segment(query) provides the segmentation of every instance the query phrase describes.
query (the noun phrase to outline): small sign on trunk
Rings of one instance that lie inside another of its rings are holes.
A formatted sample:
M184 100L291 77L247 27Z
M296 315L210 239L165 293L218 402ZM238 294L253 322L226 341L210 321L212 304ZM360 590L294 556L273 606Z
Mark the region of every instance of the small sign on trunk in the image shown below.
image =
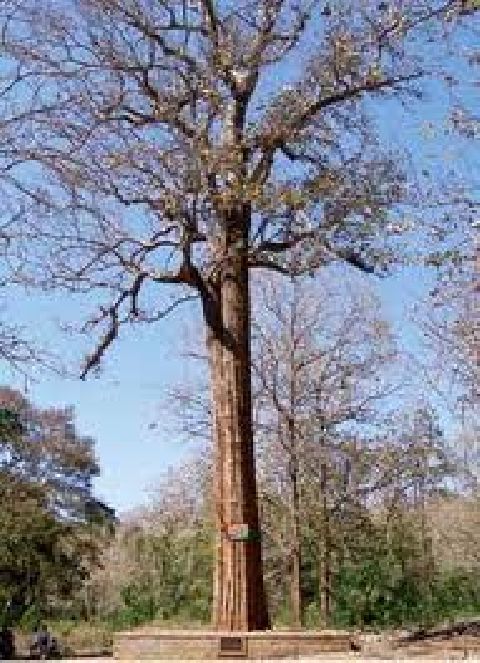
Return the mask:
M252 541L256 541L260 540L260 533L247 524L245 523L231 523L227 528L227 534L228 538L232 541L241 541L245 542Z

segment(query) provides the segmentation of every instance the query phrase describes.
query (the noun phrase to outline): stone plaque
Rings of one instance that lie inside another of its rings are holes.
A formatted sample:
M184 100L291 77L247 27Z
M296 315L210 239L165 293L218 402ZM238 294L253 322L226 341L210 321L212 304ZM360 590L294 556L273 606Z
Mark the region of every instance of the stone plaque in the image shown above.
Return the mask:
M226 656L247 656L246 638L237 636L221 636L220 641L219 654Z

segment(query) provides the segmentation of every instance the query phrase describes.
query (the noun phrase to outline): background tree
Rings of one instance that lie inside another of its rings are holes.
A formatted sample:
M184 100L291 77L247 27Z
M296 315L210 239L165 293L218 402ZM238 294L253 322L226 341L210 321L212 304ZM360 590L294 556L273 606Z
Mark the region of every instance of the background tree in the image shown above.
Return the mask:
M16 370L25 370L33 361L37 359L38 354L30 343L27 342L22 335L22 331L13 325L3 322L0 326L0 357L6 365Z
M196 452L187 462L165 474L152 492L147 506L129 514L117 529L116 534L103 551L101 567L92 576L90 587L93 607L92 617L107 620L117 628L140 624L146 621L155 620L179 623L208 622L211 617L211 576L213 564L212 544L214 537L210 486L212 476L211 455Z
M0 460L4 471L21 480L44 486L48 492L51 507L58 515L68 518L85 518L94 505L93 491L93 480L100 472L94 452L94 441L90 438L79 435L75 428L73 408L49 409L37 408L18 392L8 388L1 388L0 393L0 407L13 413L18 420L21 430L18 435L8 436L2 439Z
M479 354L480 322L478 306L480 250L472 236L462 259L455 269L448 275L442 274L430 293L430 299L425 308L421 325L427 344L436 360L433 370L436 376L443 374L439 387L441 392L449 391L457 401L460 409L475 410L479 400ZM447 372L451 379L444 379Z
M0 449L0 515L2 535L0 545L0 616L5 626L27 619L34 620L42 616L59 614L65 611L98 559L99 550L113 517L113 512L93 497L91 479L99 473L93 453L93 440L78 436L73 426L73 410L43 410L36 408L17 392L3 388L1 392Z
M255 299L253 333L253 353L256 430L260 466L265 480L269 482L269 493L279 490L280 503L288 505L289 526L285 533L285 548L280 559L274 561L282 567L287 561L287 574L291 579L291 602L293 622L298 625L302 622L301 548L302 544L301 524L308 521L306 505L311 505L310 514L317 506L312 523L317 522L316 540L324 552L319 574L324 620L328 622L329 534L325 501L332 488L330 483L338 472L332 464L335 455L342 455L342 445L346 449L345 440L339 432L342 427L374 425L380 403L396 389L395 349L388 327L378 313L378 301L364 291L351 275L343 274L341 279L330 269L313 282L293 278L290 282L274 279L262 281ZM274 526L278 531L278 519Z
M333 7L309 1L240 2L201 0L197 3L91 0L55 5L35 0L6 0L2 7L1 167L7 194L19 201L8 233L17 240L11 253L16 278L26 263L29 282L91 293L105 298L84 329L104 328L98 346L86 360L84 373L95 367L126 324L158 320L195 295L201 300L211 366L216 460L215 480L217 532L213 621L222 628L265 628L269 623L262 584L250 394L249 269L263 267L281 271L296 253L302 270L340 258L363 268L368 257L381 265L391 254L382 240L399 225L389 226L388 210L405 197L408 174L398 172L399 159L380 146L371 118L369 101L385 95L408 99L407 91L420 95L422 77L439 74L431 63L440 61L448 25L474 11L475 6L454 0L434 4L420 0L401 4L344 1ZM233 541L227 530L234 522L248 525L249 541ZM182 286L175 296L168 287L157 296L156 286ZM282 65L287 79L273 76ZM169 293L175 298L162 306Z
M378 302L361 281L345 274L340 284L336 267L320 273L315 281L297 278L294 282L261 278L254 285L253 329L254 417L264 542L265 576L272 618L283 623L363 624L378 620L407 621L409 610L415 610L416 619L425 610L436 567L431 562L434 537L428 526L430 504L446 480L461 494L465 489L463 460L438 433L435 415L426 407L418 410L406 400L402 382L408 366L395 349L388 327L381 317ZM192 393L183 386L173 394L181 429L187 437L208 439L211 413L205 397L205 385L201 382ZM400 412L390 425L388 409L393 400ZM406 596L413 587L420 591L410 597ZM386 601L384 618L382 601Z
M397 412L389 430L382 424L376 437L367 438L358 431L331 448L329 483L328 501L331 547L329 624L337 626L410 626L475 615L480 605L476 543L478 507L474 491L465 487L447 438L438 434L434 425L429 435L429 421L435 422L434 412ZM213 508L209 489L212 467L208 454L201 449L174 471L167 472L151 495L147 506L127 515L103 555L101 568L91 580L91 593L96 610L93 617L121 628L154 620L160 623L203 623L210 618L211 587L207 577L212 564ZM280 490L282 475L273 464L261 463L260 486L263 529L268 552L266 559L266 584L274 623L291 624L291 613L285 614L291 595L288 575L291 527L291 505L289 489ZM312 526L320 511L317 487L307 475L302 485L306 495L302 513L302 585L305 625L317 626L321 617L319 583L321 529ZM345 466L348 458L350 480L345 484ZM418 494L421 484L424 508ZM274 456L278 446L271 449Z

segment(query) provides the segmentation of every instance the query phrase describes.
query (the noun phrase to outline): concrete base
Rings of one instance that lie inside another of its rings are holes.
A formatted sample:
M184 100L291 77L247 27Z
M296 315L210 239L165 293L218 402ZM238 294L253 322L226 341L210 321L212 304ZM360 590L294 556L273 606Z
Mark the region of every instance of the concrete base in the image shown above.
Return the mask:
M352 650L353 637L348 632L332 631L287 631L279 630L248 632L225 632L201 630L163 630L159 628L151 627L116 634L114 641L114 658L125 660L166 659L182 660L197 659L254 659L311 656L324 653L345 653Z

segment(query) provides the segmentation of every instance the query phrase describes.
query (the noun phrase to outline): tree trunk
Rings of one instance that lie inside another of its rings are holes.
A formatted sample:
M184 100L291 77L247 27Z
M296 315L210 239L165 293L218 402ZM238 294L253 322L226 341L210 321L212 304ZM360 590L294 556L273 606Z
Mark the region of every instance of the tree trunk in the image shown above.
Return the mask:
M302 613L301 568L301 553L300 506L298 444L296 425L297 395L297 377L296 346L295 339L296 335L297 315L296 282L293 276L291 280L294 291L290 309L290 351L289 366L290 372L288 427L289 463L289 472L291 495L292 543L291 584L290 588L291 598L292 620L294 626L298 628L302 627Z
M319 586L320 608L320 619L323 626L327 626L330 620L331 612L331 543L330 520L327 492L327 469L326 462L322 460L320 471L320 495L321 517L321 533L319 539Z
M216 628L229 631L268 629L269 623L262 574L262 563L252 424L250 323L249 279L247 257L247 227L238 222L230 224L221 240L222 261L214 298L215 316L207 320L208 328L207 342L210 360L213 408L213 429L215 456L214 483L214 498L216 513L216 534L213 610L212 618Z
M302 625L302 617L303 613L302 604L301 575L301 544L300 521L300 498L298 488L298 470L293 472L291 477L292 497L292 548L292 563L291 586L291 596L292 616L293 626L300 628Z

